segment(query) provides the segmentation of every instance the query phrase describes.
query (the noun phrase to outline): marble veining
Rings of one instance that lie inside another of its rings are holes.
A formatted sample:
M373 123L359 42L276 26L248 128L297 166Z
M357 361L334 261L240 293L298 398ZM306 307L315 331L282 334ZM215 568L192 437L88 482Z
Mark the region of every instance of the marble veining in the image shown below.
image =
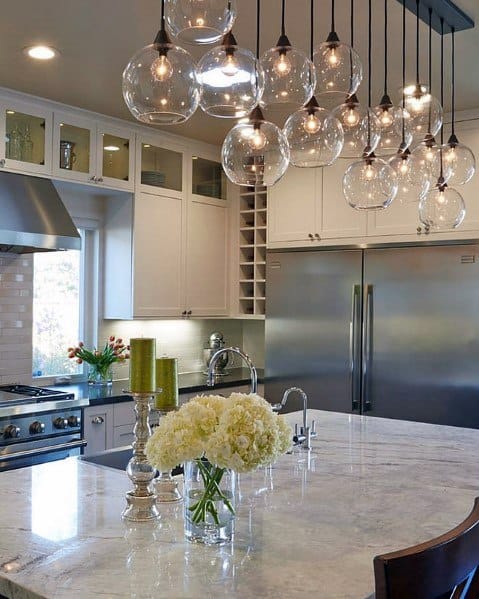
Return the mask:
M374 592L372 561L374 555L424 541L453 527L468 514L479 491L479 430L474 430L324 412L310 410L310 416L316 418L318 435L309 454L298 452L283 457L272 467L239 477L239 506L234 544L216 548L188 544L183 537L182 505L160 506L162 517L156 524L126 525L120 519L130 481L123 473L72 459L0 474L0 594L17 599L53 598L57 599L122 598L148 599L155 597L195 599L212 597L267 598L312 596L326 599L367 598ZM300 421L299 413L289 418Z

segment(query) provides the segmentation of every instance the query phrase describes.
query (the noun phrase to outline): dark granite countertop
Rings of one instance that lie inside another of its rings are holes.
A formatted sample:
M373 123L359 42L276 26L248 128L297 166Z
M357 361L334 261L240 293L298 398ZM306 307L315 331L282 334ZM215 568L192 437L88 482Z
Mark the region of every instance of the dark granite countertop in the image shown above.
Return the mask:
M98 387L92 386L87 383L77 383L55 386L48 386L50 388L74 393L76 398L88 398L90 401L90 405L98 405L123 402L131 400L131 396L123 393L123 389L128 388L128 379L115 381L108 387ZM208 391L213 393L218 389L223 389L243 385L247 385L250 381L249 370L245 368L236 368L230 370L226 376L220 378L213 388L206 386L206 375L202 372L195 372L179 374L179 388L180 394ZM259 382L263 383L264 372L262 369L257 369Z

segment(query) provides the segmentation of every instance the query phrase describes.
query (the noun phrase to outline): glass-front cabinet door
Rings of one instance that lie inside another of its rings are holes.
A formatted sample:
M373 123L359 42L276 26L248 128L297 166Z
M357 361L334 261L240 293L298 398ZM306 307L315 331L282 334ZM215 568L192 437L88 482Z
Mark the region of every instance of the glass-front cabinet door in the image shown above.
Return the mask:
M97 164L97 182L108 187L123 189L132 190L134 185L134 135L130 130L113 127L105 127L100 124L97 131L97 156L96 160Z
M162 194L163 190L167 190L167 195L171 197L182 197L185 185L184 180L183 155L182 148L169 143L165 144L159 143L157 138L143 136L137 140L137 181L139 189L145 193Z
M191 160L192 176L192 187L191 191L193 195L201 196L225 201L227 196L227 180L224 171L220 162L212 159L208 159L200 156L193 155Z
M96 124L92 121L64 113L54 113L53 172L59 177L82 181L96 182L95 161Z
M0 132L4 141L1 157L5 159L6 168L28 172L47 174L51 172L51 146L52 124L52 113L48 111L29 104L15 101L11 102L3 101L0 105L2 115Z

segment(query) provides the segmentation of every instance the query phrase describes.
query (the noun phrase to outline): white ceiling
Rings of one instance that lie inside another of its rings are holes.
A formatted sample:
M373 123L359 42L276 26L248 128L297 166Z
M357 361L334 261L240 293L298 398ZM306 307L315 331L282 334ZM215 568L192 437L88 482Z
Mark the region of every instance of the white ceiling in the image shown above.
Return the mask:
M0 86L6 87L124 119L132 119L122 99L121 76L129 57L144 45L151 43L159 26L160 0L37 0L18 0L3 3L0 23ZM479 26L475 29L458 33L456 37L457 55L457 105L460 110L479 108ZM171 128L175 133L219 144L232 123L228 120L212 119L199 111L185 124ZM393 100L399 101L401 63L401 5L395 0L390 0L390 90ZM309 0L287 0L287 33L292 43L308 51L309 27ZM238 0L239 14L234 31L239 44L254 49L256 0ZM262 51L274 45L279 37L281 0L262 0ZM383 56L382 43L382 0L373 0L375 26L374 97L378 101L382 91ZM22 48L35 43L47 43L60 50L62 56L50 62L40 63L27 58L22 52ZM358 51L366 63L367 0L356 0L357 21L356 34ZM326 37L329 29L329 0L317 0L315 38L318 43ZM337 0L337 32L346 42L349 38L349 0ZM414 80L414 19L408 15L409 36L408 80ZM475 0L456 0L457 5L479 23L479 2ZM435 82L439 84L439 39L434 35L434 62ZM421 44L427 50L427 27L421 26ZM284 115L277 114L269 116L281 125ZM189 48L197 59L205 49ZM425 54L421 71L427 75L427 62ZM366 100L365 83L359 96ZM449 50L449 38L446 45Z

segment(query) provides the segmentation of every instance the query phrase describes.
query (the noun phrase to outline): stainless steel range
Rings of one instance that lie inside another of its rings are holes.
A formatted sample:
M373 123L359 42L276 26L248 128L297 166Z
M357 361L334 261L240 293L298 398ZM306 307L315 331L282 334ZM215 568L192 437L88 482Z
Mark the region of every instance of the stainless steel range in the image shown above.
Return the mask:
M65 458L74 455L79 455L86 442L83 438L83 407L88 405L88 399L78 400L70 393L43 388L21 385L0 385L0 471L8 470Z

